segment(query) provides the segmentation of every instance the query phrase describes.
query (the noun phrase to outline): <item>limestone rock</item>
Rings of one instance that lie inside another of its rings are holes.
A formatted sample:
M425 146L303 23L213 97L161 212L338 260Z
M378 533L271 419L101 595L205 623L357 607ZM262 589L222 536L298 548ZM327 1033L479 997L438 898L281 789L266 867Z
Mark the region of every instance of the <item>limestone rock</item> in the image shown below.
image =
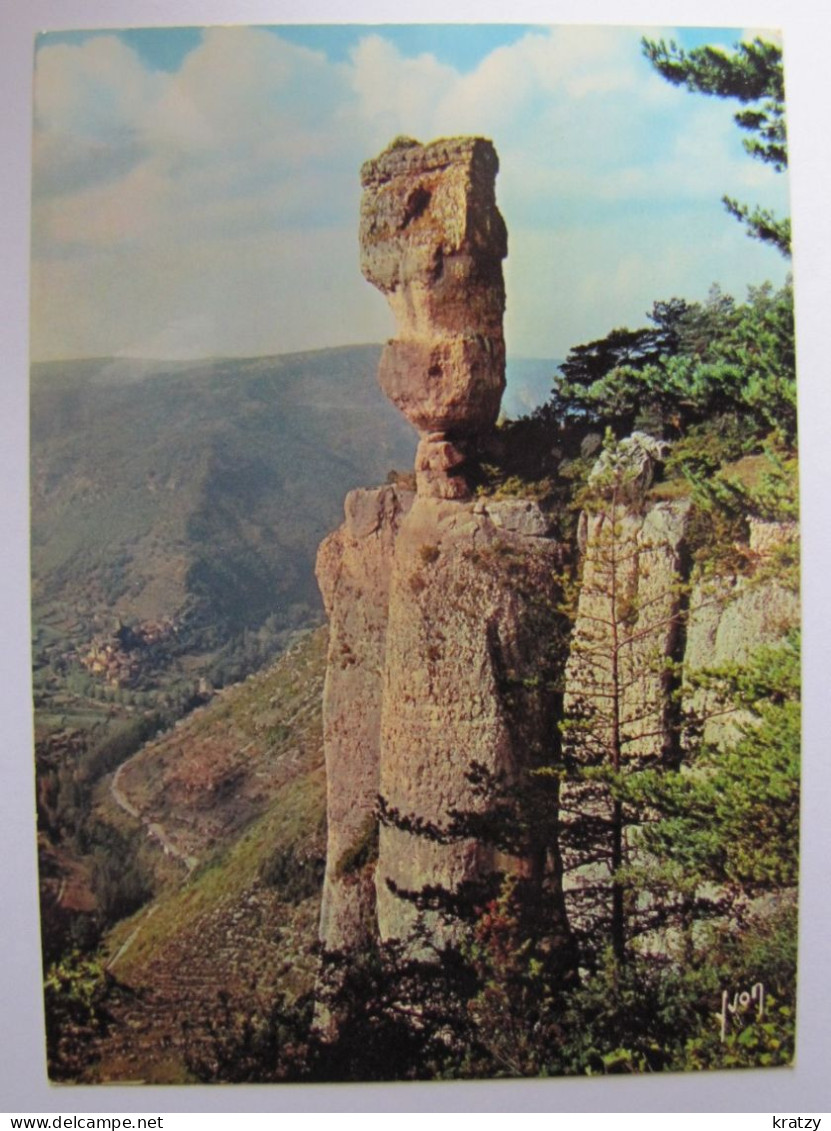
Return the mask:
M683 542L689 503L663 502L648 506L612 503L581 517L584 562L577 611L566 670L563 710L576 729L572 754L583 765L634 767L672 756L675 741L667 660L676 659L683 643L680 581L683 577ZM608 838L613 819L613 803L608 791L586 782L566 781L560 791L560 841L565 907L572 930L588 930L602 906L611 922L612 885ZM597 826L596 850L591 841L592 822ZM630 846L623 844L624 858L628 858ZM635 464L637 478L642 474L640 463Z
M787 631L799 623L800 611L799 595L793 589L782 584L766 565L781 548L799 537L796 523L750 521L749 549L757 558L755 573L745 577L723 578L715 582L699 578L692 586L684 661L685 671L688 675L730 663L742 663L760 648L780 641ZM698 688L687 697L686 707L703 721L702 737L709 743L723 744L737 737L739 724L748 721L748 716L737 710L726 712L707 689Z
M545 757L553 726L553 698L545 686L545 641L550 637L562 548L552 540L501 529L472 505L418 498L399 529L392 572L381 726L381 795L398 812L446 829L453 811L481 812L484 803L467 778L475 762L509 782ZM500 866L526 873L531 861L497 861L493 846L472 840L437 843L392 825L382 825L376 881L379 931L381 938L406 937L415 920L414 905L392 892L390 883L402 891L418 892L427 885L454 891L462 882L478 880Z
M483 509L483 513L487 514L494 526L499 529L530 537L544 537L548 535L551 527L551 521L534 500L517 498L512 499L488 500Z
M597 460L589 476L589 484L602 489L605 482L615 487L619 501L625 498L631 501L642 497L652 484L656 466L664 461L669 451L669 444L646 433L635 430L631 435L620 441L614 450L604 450Z
M390 487L350 492L345 501L346 523L320 545L316 571L330 623L328 660L323 700L324 734L327 780L327 858L320 929L321 939L330 950L362 945L375 936L374 860L361 858L361 842L369 839L379 788L379 736L390 577L395 538L401 519L412 503L413 496Z
M764 557L772 555L784 546L798 541L799 535L798 525L794 522L765 521L751 517L749 521L749 546L751 553Z
M602 742L609 728L614 695L617 699L616 708L624 757L658 757L669 743L666 661L676 652L681 624L682 546L689 503L681 501L656 503L642 511L623 504L610 505L595 513L581 515L584 563L577 613L566 672L565 712L588 708L594 716L596 731Z
M379 369L381 387L423 436L417 463L418 493L441 498L461 498L469 494L463 472L465 440L490 429L496 420L505 383L505 347L502 327L505 299L501 262L507 253L507 231L496 205L494 184L499 162L491 142L481 138L453 138L422 145L403 138L363 166L360 238L363 275L386 295L397 322L397 337L385 345ZM450 441L462 459L443 466L434 449Z

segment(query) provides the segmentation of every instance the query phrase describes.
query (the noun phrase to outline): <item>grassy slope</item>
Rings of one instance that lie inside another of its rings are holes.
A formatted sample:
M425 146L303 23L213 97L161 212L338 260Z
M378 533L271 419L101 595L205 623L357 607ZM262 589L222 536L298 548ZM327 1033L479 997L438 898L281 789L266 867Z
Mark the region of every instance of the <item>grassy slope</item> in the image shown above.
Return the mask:
M236 1009L255 1008L279 990L294 994L309 988L313 971L308 949L316 937L320 893L313 882L305 892L290 891L262 878L274 854L289 853L294 861L322 860L325 843L325 782L319 702L325 663L325 631L308 635L270 669L229 690L205 710L181 722L174 732L149 745L131 762L124 790L146 821L163 823L174 842L186 829L192 849L199 843L200 862L189 874L182 865L169 876L157 898L112 931L104 947L113 973L129 992L115 1008L116 1024L105 1042L91 1049L90 1079L170 1082L188 1079L182 1041L182 1021L192 1024L191 1048L205 1044L208 1020L217 1016L219 991L229 994ZM238 764L240 748L246 749L246 779L259 782L258 790L242 787L233 804L233 820L224 823L205 805L206 793L193 793L189 808L180 796L174 812L164 774L198 775L202 746L209 734L216 765L222 750L229 766ZM100 816L118 822L126 819L106 790L99 797Z

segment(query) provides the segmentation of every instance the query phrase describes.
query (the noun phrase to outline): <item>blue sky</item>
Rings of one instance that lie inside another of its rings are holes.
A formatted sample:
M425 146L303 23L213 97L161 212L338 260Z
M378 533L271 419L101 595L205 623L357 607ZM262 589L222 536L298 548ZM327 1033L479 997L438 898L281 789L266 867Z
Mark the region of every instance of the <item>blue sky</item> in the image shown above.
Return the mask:
M619 325L642 325L654 299L704 298L713 282L743 298L747 284L782 280L788 267L776 252L750 240L719 203L723 193L787 213L787 181L745 154L730 104L672 88L653 72L639 50L642 28L481 25L367 25L193 28L57 33L40 37L36 56L33 206L32 354L35 359L86 356L191 357L268 354L385 339L394 331L384 300L360 275L356 253L360 164L400 133L424 139L472 132L492 138L501 159L496 195L508 226L506 338L513 356L554 357ZM732 44L753 29L650 29L646 33L683 42Z

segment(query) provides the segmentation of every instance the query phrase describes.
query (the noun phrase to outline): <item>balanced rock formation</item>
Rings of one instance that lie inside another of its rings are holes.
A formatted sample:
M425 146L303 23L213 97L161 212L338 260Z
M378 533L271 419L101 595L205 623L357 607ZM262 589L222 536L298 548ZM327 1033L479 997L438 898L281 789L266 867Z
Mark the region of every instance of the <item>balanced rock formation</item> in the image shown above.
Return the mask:
M664 443L640 432L601 453L589 480L593 501L579 521L580 589L569 647L560 580L569 551L552 536L550 517L531 498L471 499L467 465L496 422L504 380L502 259L506 253L505 228L495 202L496 153L484 138L460 138L423 145L400 139L362 169L361 260L365 276L389 298L399 334L383 351L379 375L383 389L419 431L415 492L392 486L348 494L345 524L319 548L317 571L331 625L323 714L328 785L328 851L320 934L328 950L364 949L372 940L410 939L419 915L438 944L450 936L433 899L508 872L527 880L522 891L553 894L553 919L578 938L604 917L622 920L622 886L614 871L638 858L638 830L604 781L604 771L681 764L683 672L742 657L778 637L798 615L797 598L776 580L773 561L789 531L756 523L747 552L760 560L756 576L721 579L717 591L692 577L686 543L689 501L656 501L650 491L656 466L667 455ZM556 761L565 771L548 825L509 840L486 836L486 821L527 771ZM650 911L640 892L638 913Z
M372 938L405 938L417 915L410 895L431 887L451 892L498 869L528 875L541 866L532 849L506 860L476 837L444 835L462 815L477 817L492 801L471 777L509 784L527 767L543 762L553 731L553 715L539 648L556 610L561 547L549 534L549 521L535 502L523 499L471 500L464 467L471 445L495 425L504 384L502 259L506 253L506 231L495 202L494 183L498 162L490 141L462 138L425 145L398 141L362 169L361 252L364 274L389 297L400 335L384 349L379 374L381 386L422 435L416 459L417 495L389 487L347 495L345 524L320 546L317 571L330 620L330 647L323 705L328 784L328 851L320 938L329 949L361 948ZM378 827L379 795L385 818Z
M505 351L502 323L505 301L501 262L507 253L507 232L495 200L496 153L489 140L464 137L423 144L399 138L378 157L363 165L360 239L363 275L386 295L397 322L398 336L384 347L378 376L383 389L421 434L415 469L419 493L448 498L468 497L464 468L470 442L495 424L504 387Z

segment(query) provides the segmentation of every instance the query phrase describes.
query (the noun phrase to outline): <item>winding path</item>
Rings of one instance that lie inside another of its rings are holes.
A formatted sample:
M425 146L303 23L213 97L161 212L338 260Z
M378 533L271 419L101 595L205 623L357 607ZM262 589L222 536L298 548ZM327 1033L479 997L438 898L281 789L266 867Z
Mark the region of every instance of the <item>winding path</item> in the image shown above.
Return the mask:
M160 823L151 821L140 812L128 799L121 788L120 780L123 770L142 752L143 748L119 766L113 776L110 783L110 792L113 799L118 806L132 817L140 822L147 831L148 835L158 843L165 854L172 856L183 863L189 875L199 862L197 857L188 855L176 846Z

